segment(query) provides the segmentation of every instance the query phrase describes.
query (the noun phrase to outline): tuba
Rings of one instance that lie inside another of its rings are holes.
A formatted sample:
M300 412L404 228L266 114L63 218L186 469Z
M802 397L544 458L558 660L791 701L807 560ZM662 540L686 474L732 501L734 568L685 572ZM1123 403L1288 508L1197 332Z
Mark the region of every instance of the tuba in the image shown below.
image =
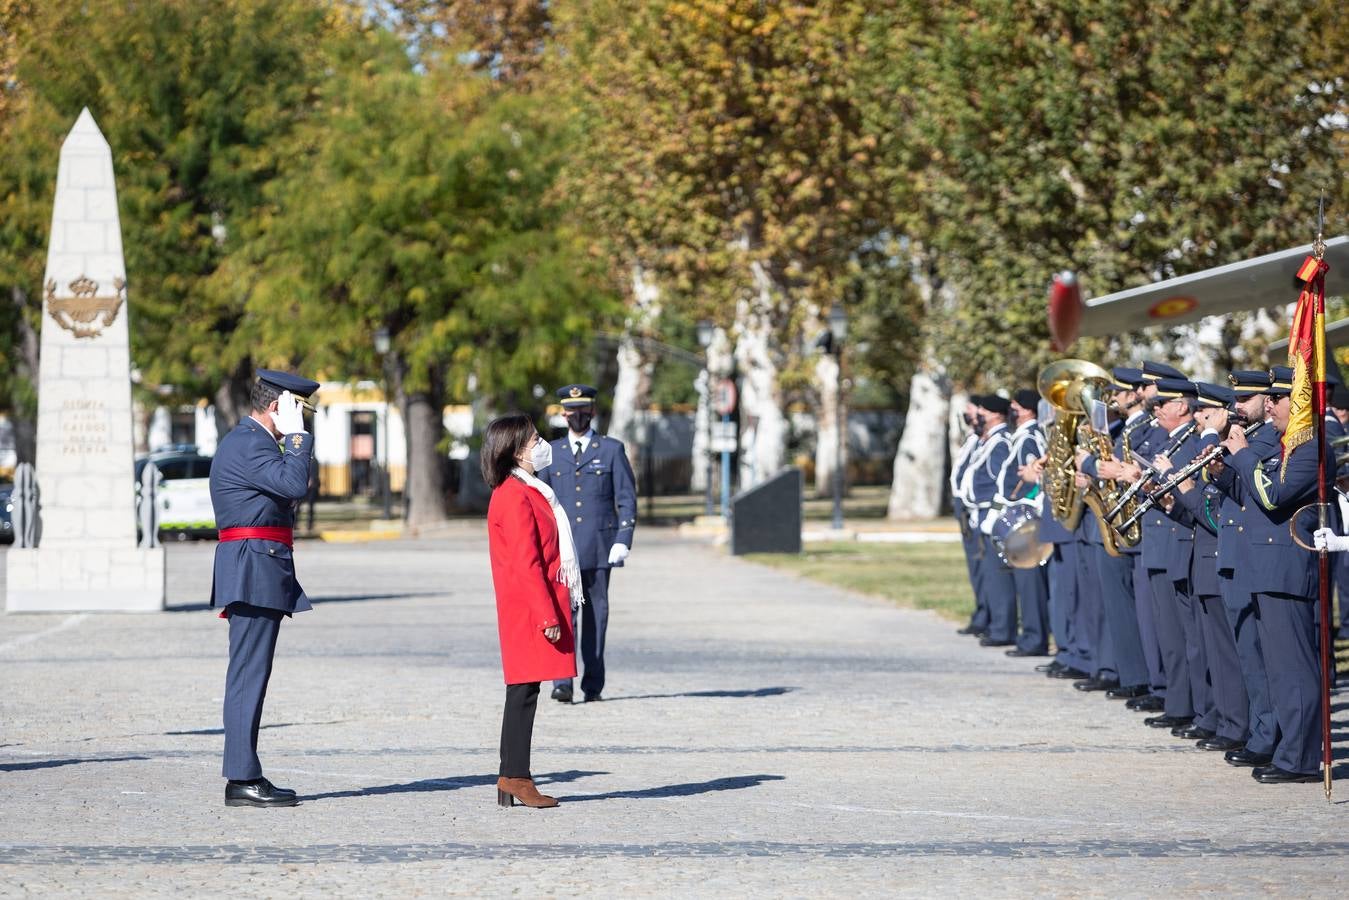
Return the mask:
M1042 485L1048 501L1048 512L1068 530L1074 530L1080 522L1086 502L1086 492L1075 487L1076 464L1075 455L1080 427L1088 420L1092 402L1101 398L1113 378L1103 369L1085 360L1066 359L1048 365L1038 374L1037 385L1040 395L1056 409L1057 415L1047 437L1047 448Z

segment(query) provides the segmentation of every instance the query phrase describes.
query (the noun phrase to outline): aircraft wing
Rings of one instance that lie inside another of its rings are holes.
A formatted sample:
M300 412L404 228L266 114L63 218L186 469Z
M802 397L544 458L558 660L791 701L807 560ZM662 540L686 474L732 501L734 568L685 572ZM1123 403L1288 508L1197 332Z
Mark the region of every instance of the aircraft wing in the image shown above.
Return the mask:
M1208 316L1295 302L1301 287L1293 276L1312 248L1310 244L1087 300L1081 308L1080 335L1087 336L1118 334L1156 325L1171 325L1192 322ZM1349 294L1349 234L1327 239L1325 257L1330 266L1326 281L1326 292L1331 296Z
M1335 321L1326 325L1326 346L1332 350L1349 345L1349 318ZM1273 364L1284 364L1289 342L1287 337L1273 342L1269 346L1268 351Z

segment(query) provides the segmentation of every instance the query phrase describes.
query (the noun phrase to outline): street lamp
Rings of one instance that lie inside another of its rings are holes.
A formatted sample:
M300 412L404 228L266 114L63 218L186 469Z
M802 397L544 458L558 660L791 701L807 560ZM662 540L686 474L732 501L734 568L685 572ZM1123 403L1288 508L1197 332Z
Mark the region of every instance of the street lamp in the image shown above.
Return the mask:
M391 348L391 337L387 328L381 327L375 331L373 338L375 351L380 356L382 377L384 437L381 443L383 459L381 470L383 518L386 522L391 519L391 481L389 473L389 445L390 427L389 418L390 412L387 358Z
M705 421L707 441L705 456L706 484L705 497L705 516L713 516L713 485L712 418L714 413L712 406L712 384L708 353L715 334L715 326L711 320L702 319L697 322L696 329L698 343L705 353L703 361Z
M843 381L842 366L842 348L847 335L848 320L846 310L842 304L834 304L828 314L829 332L829 350L835 357L837 366L835 400L836 424L836 453L833 483L833 517L832 526L835 531L842 531L844 523L842 507L844 476L845 421L842 402Z

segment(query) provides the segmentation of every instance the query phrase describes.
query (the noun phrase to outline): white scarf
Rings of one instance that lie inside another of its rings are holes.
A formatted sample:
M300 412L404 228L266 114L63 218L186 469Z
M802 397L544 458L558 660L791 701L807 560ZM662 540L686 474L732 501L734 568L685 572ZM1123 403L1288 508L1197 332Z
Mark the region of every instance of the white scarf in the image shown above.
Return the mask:
M561 562L555 578L569 589L572 609L579 609L585 602L580 571L575 547L568 519L551 487L520 467L512 469L512 475L541 494L550 504L556 521Z

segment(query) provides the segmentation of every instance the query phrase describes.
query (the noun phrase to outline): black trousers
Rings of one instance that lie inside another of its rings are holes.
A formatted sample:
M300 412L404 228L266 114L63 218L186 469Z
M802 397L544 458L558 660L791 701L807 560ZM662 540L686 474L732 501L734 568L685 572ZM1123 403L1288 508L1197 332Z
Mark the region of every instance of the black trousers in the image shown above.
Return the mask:
M533 726L540 686L538 682L507 685L501 735L499 776L509 778L530 778L530 759Z
M229 658L223 707L224 745L223 777L233 780L250 780L262 777L262 769L257 753L260 722L280 626L285 614L279 610L257 607L242 603L229 605Z

